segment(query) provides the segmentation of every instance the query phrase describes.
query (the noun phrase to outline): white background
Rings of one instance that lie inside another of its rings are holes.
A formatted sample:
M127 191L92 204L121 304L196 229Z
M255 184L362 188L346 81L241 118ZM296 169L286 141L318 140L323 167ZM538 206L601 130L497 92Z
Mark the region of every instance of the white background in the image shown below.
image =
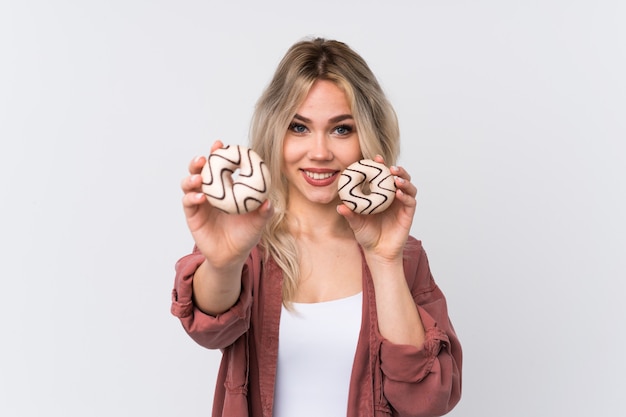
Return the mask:
M367 59L394 104L400 118L403 143L401 163L409 169L420 191L413 234L424 241L435 278L448 297L450 312L465 352L463 400L450 415L467 417L566 416L622 416L626 372L624 318L626 171L624 162L626 131L626 5L621 1L375 1L369 0L296 2L292 1L6 1L0 3L0 180L1 191L0 416L208 416L219 354L196 346L169 312L174 262L192 248L183 218L179 185L191 157L207 152L213 139L245 144L253 106L288 46L309 34L344 40Z

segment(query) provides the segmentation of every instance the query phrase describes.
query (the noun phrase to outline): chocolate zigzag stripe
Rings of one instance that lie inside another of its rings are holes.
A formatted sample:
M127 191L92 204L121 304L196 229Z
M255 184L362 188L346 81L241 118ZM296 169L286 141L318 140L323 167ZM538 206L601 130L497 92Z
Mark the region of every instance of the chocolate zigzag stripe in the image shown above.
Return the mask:
M381 164L370 160L361 160L351 165L341 174L341 178L339 184L339 192L342 202L354 211L360 214L373 214L378 213L386 209L391 203L395 196L395 186L394 179L388 168ZM367 194L364 193L363 189L367 182L371 191Z
M362 213L369 208L372 204L371 200L363 196L364 195L362 191L363 187L366 182L366 175L362 172L348 167L341 175L342 177L346 177L347 181L345 185L338 190L342 191L347 186L350 199L342 199L342 202L347 203L355 211ZM361 180L357 179L361 175ZM364 203L366 207L362 207Z
M247 166L251 167L250 168L250 172L251 173L247 174L241 170L238 177L248 178L252 178L256 175L259 175L262 180L262 187L254 187L248 182L239 182L234 183L248 186L252 189L261 193L265 193L268 192L269 174L265 174L270 172L264 161L251 149L247 149L246 154L248 162ZM255 165L255 159L257 162Z
M244 213L256 209L266 200L271 181L268 167L253 150L240 146L227 146L217 150L207 157L207 162L202 172L203 181L202 188L210 203L214 206L229 213ZM238 174L234 182L232 176L238 169Z
M205 177L205 168L202 173L203 177L202 184L206 186L212 186L215 178L220 178L213 188L217 188L222 193L215 193L212 188L212 193L204 193L213 198L220 200L226 198L226 186L230 181L229 179L235 171L235 169L229 167L239 166L241 161L241 153L237 146L237 158L234 159L227 157L230 153L231 146L230 145L218 150L207 157L206 168L206 173L209 177L208 181ZM219 169L219 175L214 175L214 172ZM223 154L229 152L225 155Z

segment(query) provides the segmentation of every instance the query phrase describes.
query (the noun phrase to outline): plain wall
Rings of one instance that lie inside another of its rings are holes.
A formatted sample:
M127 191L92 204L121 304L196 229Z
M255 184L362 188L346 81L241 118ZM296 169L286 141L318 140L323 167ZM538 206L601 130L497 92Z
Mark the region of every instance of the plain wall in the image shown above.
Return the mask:
M622 416L626 342L624 323L626 172L624 161L626 132L626 7L623 1L381 1L363 0L300 2L276 1L4 1L0 5L0 225L2 297L0 304L0 416L208 416L220 352L207 351L190 340L169 311L174 262L193 247L183 217L179 184L192 157L207 152L213 140L245 144L254 103L288 47L308 34L344 40L367 59L394 104L402 128L402 163L420 190L412 234L424 242L435 278L447 296L451 315L465 350L463 400L450 415L467 417Z

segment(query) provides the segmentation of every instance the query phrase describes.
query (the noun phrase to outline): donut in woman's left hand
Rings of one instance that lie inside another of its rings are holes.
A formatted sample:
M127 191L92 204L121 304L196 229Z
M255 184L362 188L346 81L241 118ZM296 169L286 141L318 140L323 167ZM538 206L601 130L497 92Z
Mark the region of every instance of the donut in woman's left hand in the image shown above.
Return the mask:
M395 178L391 173L389 168L382 164L369 159L366 159L356 162L347 167L341 174L338 186L340 200L353 211L360 214L374 214L379 213L387 209L394 200L396 188L395 183Z

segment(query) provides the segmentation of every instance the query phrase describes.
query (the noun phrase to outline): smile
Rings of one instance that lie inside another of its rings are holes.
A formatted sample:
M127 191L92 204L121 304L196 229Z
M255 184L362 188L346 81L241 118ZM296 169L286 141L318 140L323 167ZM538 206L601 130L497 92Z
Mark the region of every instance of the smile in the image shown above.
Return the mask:
M333 172L323 172L321 173L317 172L303 171L307 177L317 180L322 180L327 179L331 177L336 174Z

